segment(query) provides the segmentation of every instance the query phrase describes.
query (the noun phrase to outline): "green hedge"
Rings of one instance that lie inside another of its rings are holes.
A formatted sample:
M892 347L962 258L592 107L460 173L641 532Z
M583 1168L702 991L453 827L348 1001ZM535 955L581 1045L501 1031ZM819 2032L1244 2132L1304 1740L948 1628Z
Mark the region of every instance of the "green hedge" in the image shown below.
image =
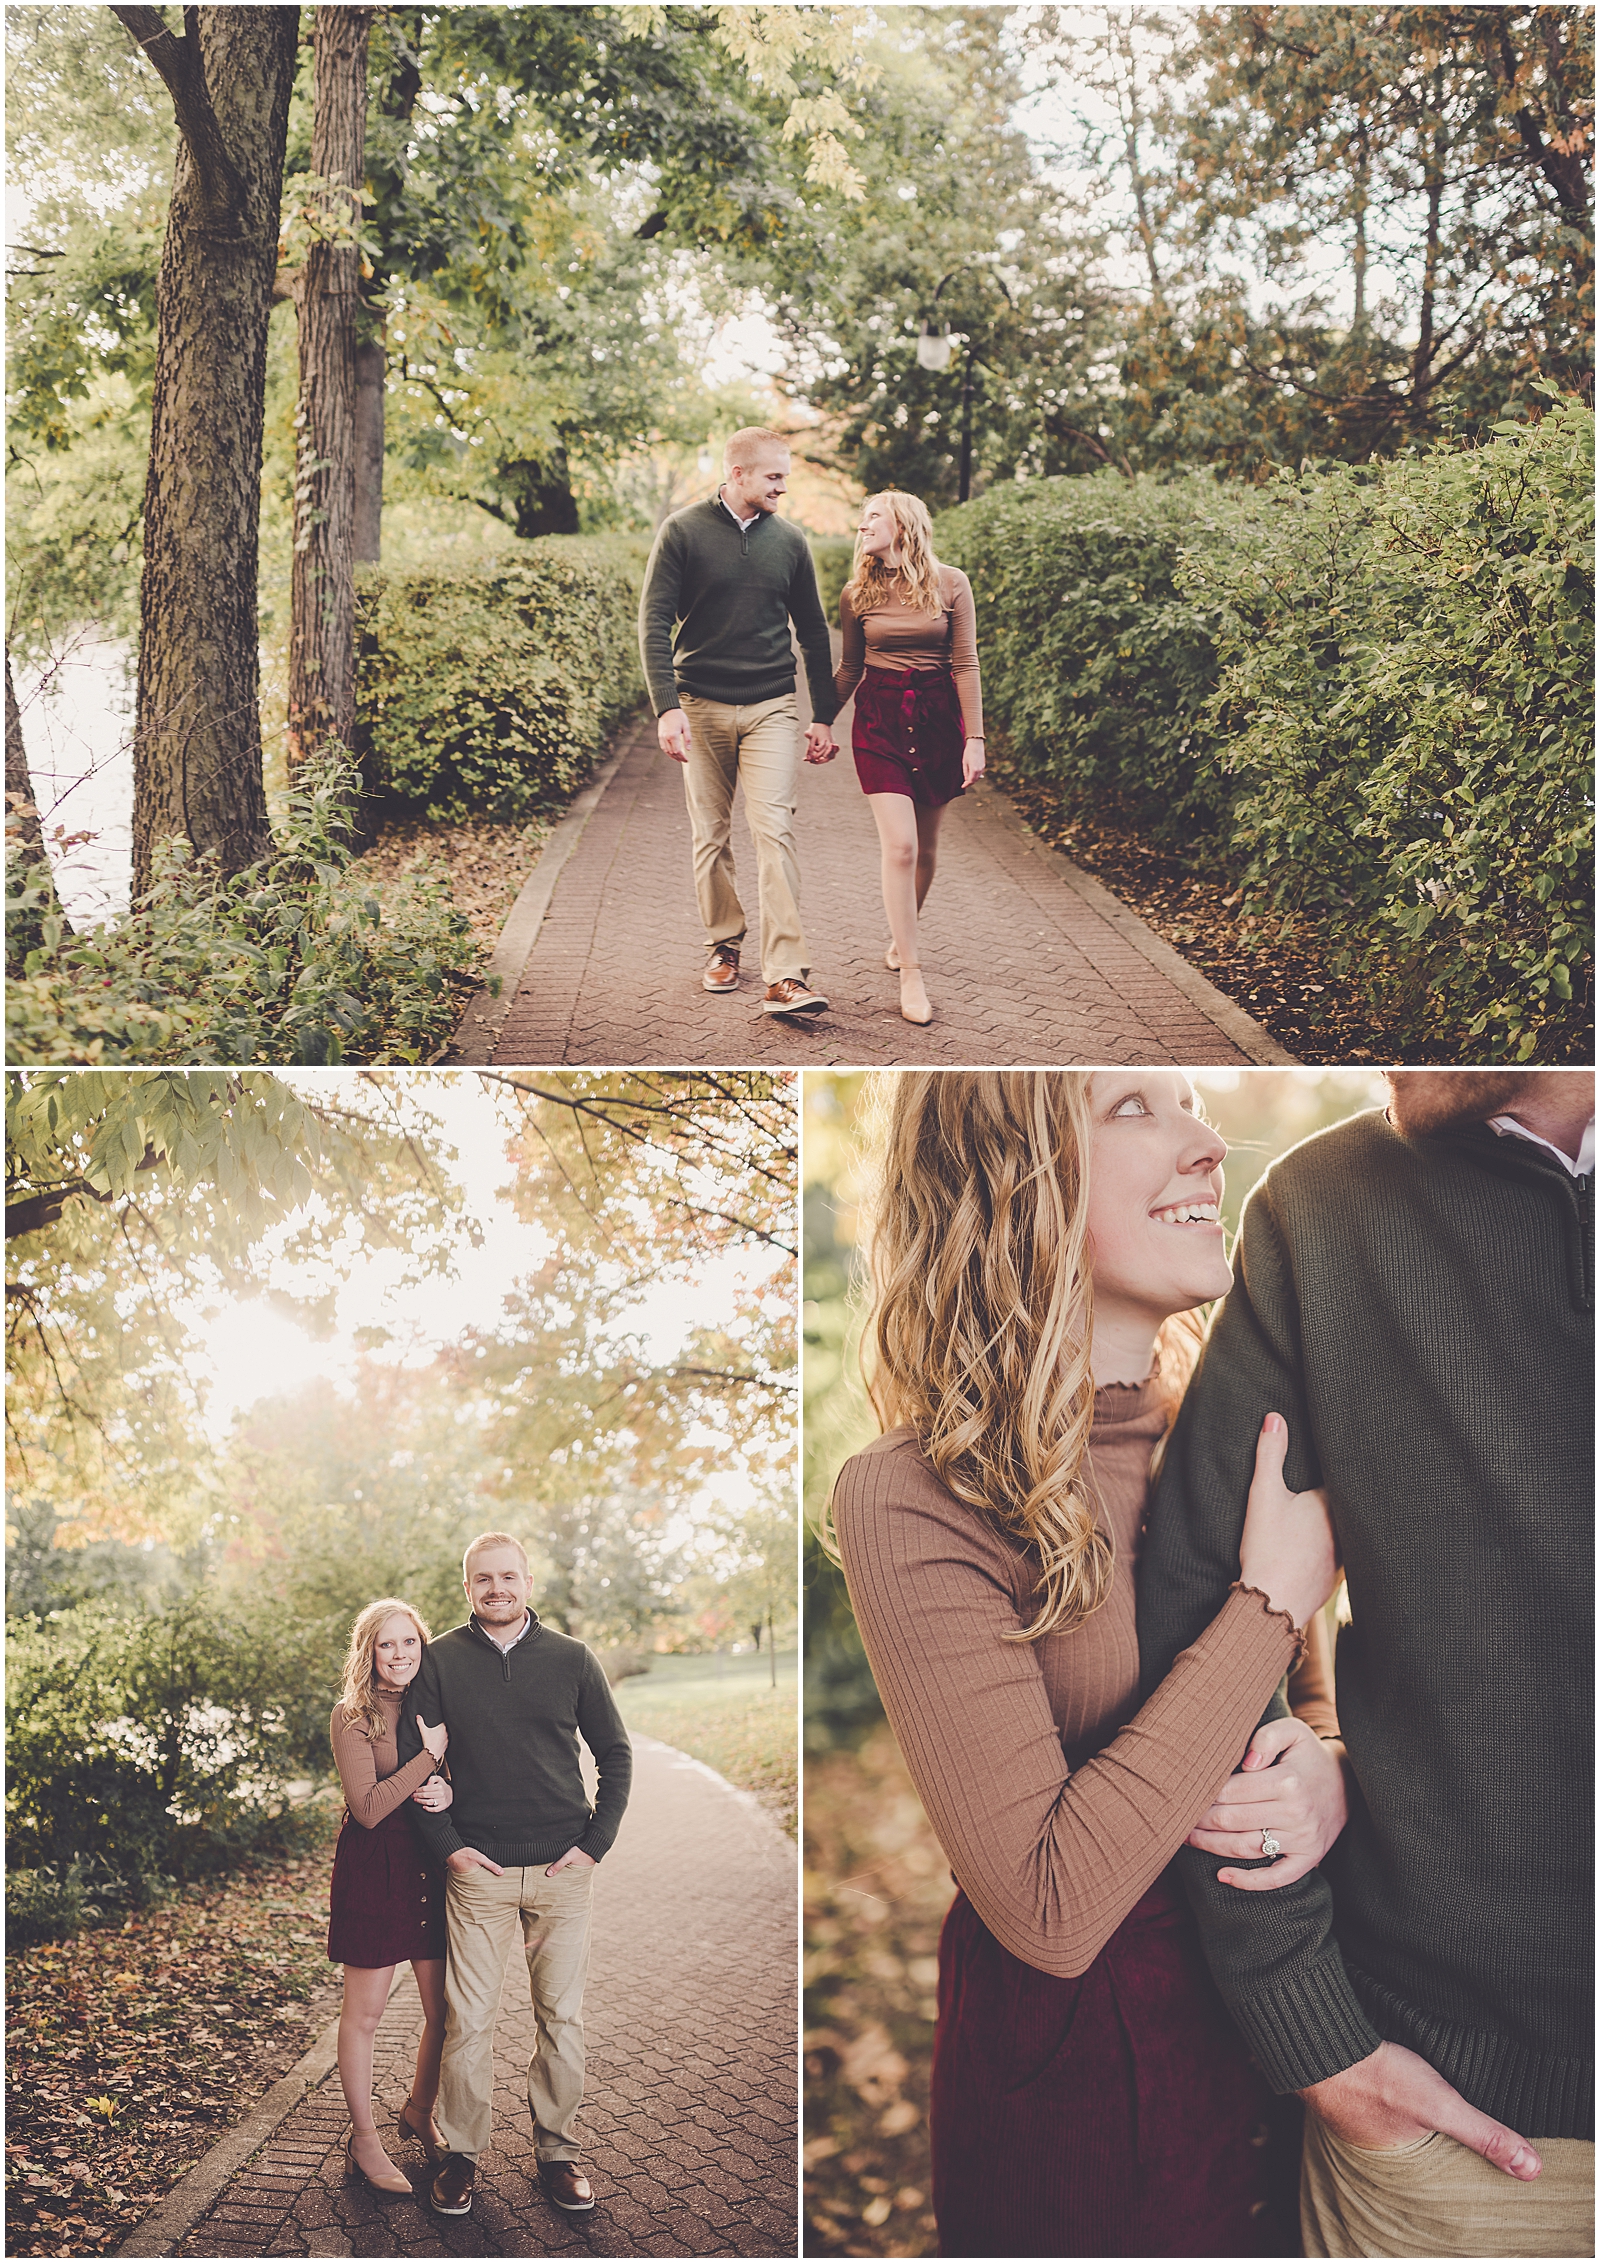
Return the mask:
M1215 614L1197 605L1181 586L1184 553L1235 543L1250 496L1199 476L1167 484L1105 472L1001 487L940 517L935 536L939 556L967 571L974 585L986 712L1004 729L1022 767L1060 786L1069 801L1111 791L1157 823L1215 819L1229 798L1203 718L1216 681Z
M1442 447L1382 464L1285 474L1271 488L1226 488L1198 475L1166 486L1104 474L1005 488L940 518L938 550L974 578L987 704L1023 768L1080 801L1106 791L1243 883L1246 907L1316 924L1333 970L1363 974L1404 1041L1470 1058L1565 1058L1582 1045L1592 964L1593 414L1555 396L1541 422L1501 426L1478 448Z
M332 1693L326 1630L293 1627L272 1606L243 1614L205 1592L151 1613L99 1602L37 1620L7 1621L7 1915L33 1937L72 1930L84 1920L161 1898L174 1882L231 1865L243 1851L292 1843L305 1827L288 1794L290 1781L328 1767L326 1724Z
M564 800L585 781L611 726L643 696L636 628L638 596L648 545L636 537L542 537L493 554L480 566L385 574L380 568L362 574L358 597L357 743L369 789L382 800L450 822L480 814L519 819Z
M1593 952L1593 412L1564 400L1534 426L1501 425L1487 444L1282 481L1246 546L1191 555L1184 578L1196 602L1216 609L1221 676L1210 710L1232 781L1231 843L1255 899L1317 918L1355 961L1379 953L1391 969L1392 1005L1419 1040L1469 1038L1464 1056L1526 1059L1568 1049L1584 1023Z

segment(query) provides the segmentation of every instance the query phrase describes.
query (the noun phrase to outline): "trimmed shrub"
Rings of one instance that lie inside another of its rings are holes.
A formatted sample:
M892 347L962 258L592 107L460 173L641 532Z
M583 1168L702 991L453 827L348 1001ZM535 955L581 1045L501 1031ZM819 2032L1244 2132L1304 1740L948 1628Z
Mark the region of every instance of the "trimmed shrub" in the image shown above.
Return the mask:
M814 536L809 538L823 609L831 627L839 626L839 608L841 592L851 573L854 554L854 538Z
M91 1916L160 1899L174 1882L230 1865L242 1852L294 1843L303 1825L288 1799L289 1780L327 1765L326 1725L334 1678L304 1629L294 1640L274 1609L244 1617L202 1593L157 1612L138 1614L101 1602L38 1620L10 1620L7 1629L7 1857L25 1922L38 1934L71 1930Z
M369 790L382 800L452 823L479 814L519 820L568 798L586 780L609 729L644 693L637 648L637 604L648 546L638 537L541 537L492 554L482 565L395 574L365 572L358 593L357 744Z
M1381 957L1407 1030L1425 1042L1465 1037L1469 1056L1527 1060L1572 1036L1589 983L1593 943L1593 413L1576 401L1559 401L1537 425L1501 424L1487 444L1283 480L1240 547L1191 552L1181 576L1192 600L1215 615L1222 674L1207 715L1235 784L1231 840L1248 888L1259 901L1320 918L1335 966Z
M1185 591L1181 578L1183 553L1235 542L1250 497L1200 475L1169 484L1104 472L1002 487L939 517L935 539L939 557L965 570L973 581L986 714L1003 727L1023 768L1058 785L1069 803L1100 793L1115 793L1155 826L1213 824L1229 798L1203 719L1216 678L1215 615Z
M350 764L334 759L312 767L285 800L274 857L226 882L178 842L163 851L151 890L124 920L75 937L67 928L42 869L7 838L7 931L39 936L7 983L7 1060L20 1064L268 1062L290 1064L413 1062L430 1058L446 1045L481 952L443 882L408 877L379 892L354 863L347 818L357 781Z

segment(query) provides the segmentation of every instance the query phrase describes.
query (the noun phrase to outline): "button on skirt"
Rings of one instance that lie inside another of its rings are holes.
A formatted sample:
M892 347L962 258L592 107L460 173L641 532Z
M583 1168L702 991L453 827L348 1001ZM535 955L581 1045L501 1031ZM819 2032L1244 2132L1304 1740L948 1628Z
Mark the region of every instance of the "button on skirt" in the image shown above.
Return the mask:
M333 1961L357 1967L377 1968L414 1960L443 1959L446 1953L444 1870L430 1864L414 1824L409 1800L369 1831L345 1814L337 1843L331 1883L328 1956Z
M895 672L867 666L855 693L851 748L863 793L899 793L926 807L941 806L963 792L964 729L953 674L946 668L915 669Z

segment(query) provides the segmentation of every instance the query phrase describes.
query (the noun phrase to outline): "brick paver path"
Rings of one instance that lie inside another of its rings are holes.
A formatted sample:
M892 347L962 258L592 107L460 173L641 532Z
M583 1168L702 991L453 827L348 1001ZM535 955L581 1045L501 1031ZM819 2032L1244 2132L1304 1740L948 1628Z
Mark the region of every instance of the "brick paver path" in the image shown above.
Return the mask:
M636 1783L620 1837L596 1875L592 1965L585 2004L590 2078L578 2135L598 2199L592 2215L566 2218L545 2201L536 2182L525 2085L533 2024L521 1954L510 1959L497 2040L494 2142L479 2164L472 2215L452 2220L431 2213L418 2148L399 2145L393 2119L407 2092L420 2015L409 1972L378 2031L378 2125L398 2163L414 2175L418 2199L382 2200L346 2175L343 2148L349 2126L335 2072L308 2095L175 2250L185 2256L793 2256L797 2251L797 1926L795 1849L753 1804L671 1748L636 1737Z
M740 990L717 998L699 988L705 948L692 888L689 831L679 768L656 748L653 722L641 723L561 875L493 1054L498 1064L697 1065L888 1064L1042 1066L1089 1062L1212 1066L1290 1058L1153 936L1130 910L1033 838L997 792L981 787L947 809L938 875L923 917L922 959L937 1018L921 1030L899 1017L897 978L886 967L876 831L849 757L850 708L836 724L843 751L828 767L801 766L798 824L802 908L816 986L831 999L828 1013L793 1021L760 1012L754 851L738 804L732 841L749 927Z

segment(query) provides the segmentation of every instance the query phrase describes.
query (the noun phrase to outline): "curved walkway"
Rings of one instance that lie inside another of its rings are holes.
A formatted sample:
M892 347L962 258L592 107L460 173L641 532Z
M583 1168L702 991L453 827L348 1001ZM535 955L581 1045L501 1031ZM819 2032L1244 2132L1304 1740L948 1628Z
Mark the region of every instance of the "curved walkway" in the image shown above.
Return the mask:
M691 883L689 833L679 768L658 751L648 717L630 729L593 787L563 820L513 914L497 956L508 990L495 1005L482 995L469 1008L452 1059L517 1064L669 1065L1057 1065L1083 1062L1217 1066L1293 1059L1254 1020L1205 980L1102 884L1035 839L999 792L982 786L948 808L939 873L924 917L922 957L937 1018L924 1030L900 1019L896 977L885 968L876 835L848 753L849 709L837 726L845 750L831 766L801 768L798 821L802 903L815 985L830 998L830 1012L796 1020L763 1015L754 940L755 856L739 804L732 840L751 929L739 991L717 998L699 988L705 948Z
M378 2126L417 2186L417 2200L383 2201L346 2177L343 2149L348 2123L335 2071L323 2075L172 2245L136 2234L120 2252L148 2256L791 2256L797 2251L797 1873L795 1848L753 1801L674 1749L637 1735L634 1791L620 1836L596 1877L592 1967L585 2001L590 2079L578 2137L598 2198L592 2215L568 2219L545 2202L536 2181L524 2084L534 2027L521 1956L510 1959L497 2039L494 2145L480 2161L472 2215L455 2221L431 2213L417 2148L397 2145L393 2119L407 2092L420 2012L408 1969L378 2031ZM181 2204L181 2186L145 2231Z

